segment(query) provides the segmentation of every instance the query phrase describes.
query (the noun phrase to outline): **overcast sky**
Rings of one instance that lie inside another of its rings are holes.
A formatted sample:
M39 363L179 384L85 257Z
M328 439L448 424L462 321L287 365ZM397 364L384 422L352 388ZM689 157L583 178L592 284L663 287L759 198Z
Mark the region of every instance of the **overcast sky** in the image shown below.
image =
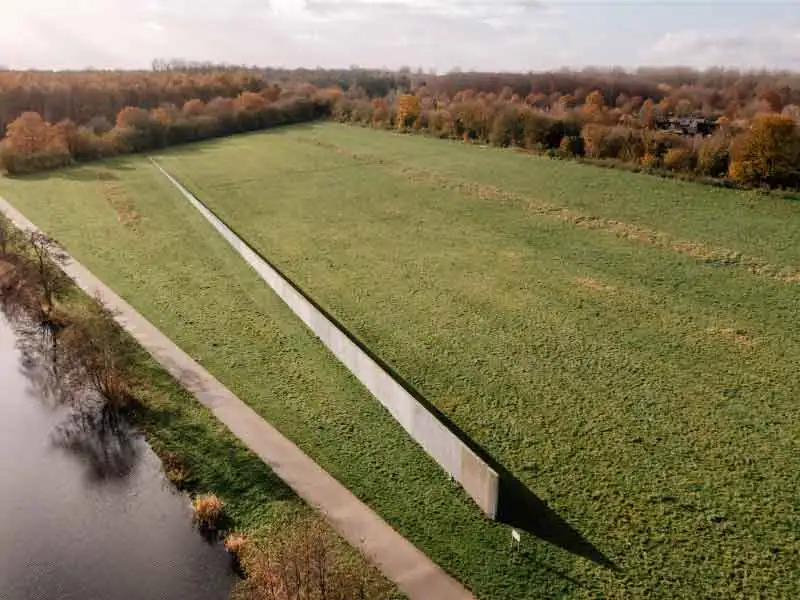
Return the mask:
M690 2L683 0L641 1L473 0L0 0L0 65L16 68L147 68L156 57L272 66L343 67L354 65L395 68L404 65L446 71L452 68L521 71L563 67L665 65L760 67L800 69L800 0L769 2L720 1Z

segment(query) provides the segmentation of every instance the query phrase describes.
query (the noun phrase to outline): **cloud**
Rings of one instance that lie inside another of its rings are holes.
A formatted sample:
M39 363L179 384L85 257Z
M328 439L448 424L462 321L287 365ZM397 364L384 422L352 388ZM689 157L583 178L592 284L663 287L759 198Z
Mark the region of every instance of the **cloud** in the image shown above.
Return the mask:
M721 11L712 6L696 5L686 13L694 18L691 27L671 31L673 9L662 3L637 3L635 7L605 2L565 2L549 0L233 0L218 2L183 0L24 0L5 2L2 11L3 33L0 37L0 61L14 67L55 68L147 68L154 57L279 66L338 67L354 64L378 67L419 66L447 70L455 66L485 70L538 70L563 66L665 64L800 67L800 24L790 7L765 12L754 6ZM762 17L780 25L761 24Z
M305 8L311 15L328 19L367 19L402 15L410 17L441 17L480 21L492 20L496 21L509 18L517 18L533 11L545 11L547 6L539 0L321 0L305 0Z
M777 68L800 69L800 28L793 30L780 26L774 26L760 30L705 32L694 29L665 33L644 56L645 62L655 65L684 65L702 68L723 65L747 68Z

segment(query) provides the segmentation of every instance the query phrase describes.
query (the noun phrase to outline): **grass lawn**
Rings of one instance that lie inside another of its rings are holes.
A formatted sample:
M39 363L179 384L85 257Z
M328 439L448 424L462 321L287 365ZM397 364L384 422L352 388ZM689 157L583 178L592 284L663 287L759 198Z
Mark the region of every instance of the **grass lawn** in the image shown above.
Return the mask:
M781 274L800 267L798 205L789 201L429 139L323 124L243 136L164 152L160 162L619 567L613 572L528 535L518 553L510 549L508 529L488 522L382 410L148 163L136 157L17 180L0 180L0 193L50 233L146 316L422 549L484 598L573 597L579 598L790 597L800 592L800 468L798 404L800 345L795 316L800 308L798 287ZM702 260L699 246L771 266L758 276L739 261ZM620 235L631 230L654 232L654 236Z

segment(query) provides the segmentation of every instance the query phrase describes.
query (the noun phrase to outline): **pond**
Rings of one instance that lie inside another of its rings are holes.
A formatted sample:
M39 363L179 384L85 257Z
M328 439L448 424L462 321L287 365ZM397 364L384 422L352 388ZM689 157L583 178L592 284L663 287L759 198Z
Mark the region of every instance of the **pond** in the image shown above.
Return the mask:
M208 544L193 527L188 497L174 491L163 476L160 462L140 436L125 427L106 428L55 401L39 371L36 356L21 350L24 336L0 314L0 599L5 600L53 599L64 600L226 599L234 581L229 558L219 544Z

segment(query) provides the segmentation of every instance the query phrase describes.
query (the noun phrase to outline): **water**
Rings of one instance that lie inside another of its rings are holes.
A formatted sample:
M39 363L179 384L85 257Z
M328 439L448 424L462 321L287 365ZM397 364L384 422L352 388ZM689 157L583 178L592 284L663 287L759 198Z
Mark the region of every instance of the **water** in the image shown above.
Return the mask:
M159 461L141 438L131 432L109 432L78 419L35 384L36 362L24 358L17 346L19 337L0 314L0 600L210 600L227 598L233 579L229 559L219 545L210 545L193 529L187 497L172 491L162 474Z

